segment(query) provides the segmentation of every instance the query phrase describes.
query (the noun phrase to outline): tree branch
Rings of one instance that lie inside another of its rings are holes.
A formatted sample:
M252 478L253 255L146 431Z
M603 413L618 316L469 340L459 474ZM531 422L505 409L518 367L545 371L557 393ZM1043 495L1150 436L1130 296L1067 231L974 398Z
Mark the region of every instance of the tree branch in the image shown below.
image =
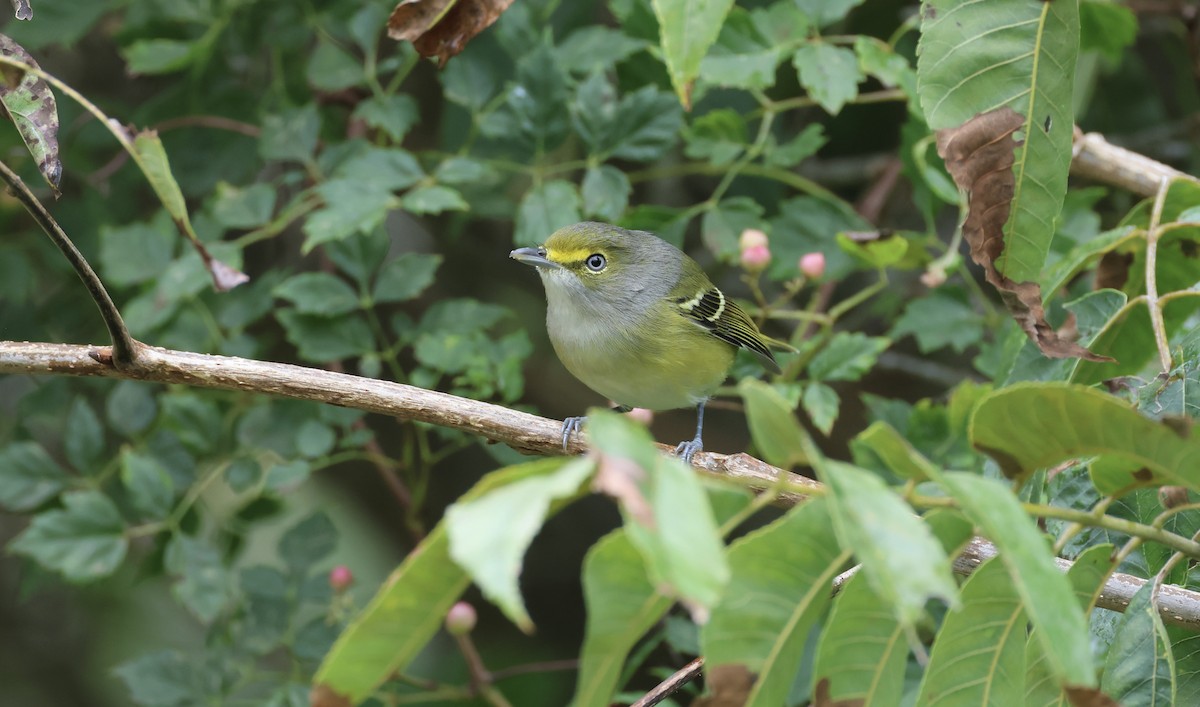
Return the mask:
M0 341L0 374L63 375L127 379L274 395L325 403L452 428L506 444L527 454L561 455L561 422L487 403L397 383L293 365L169 350L133 342L137 351L132 365L119 370L111 364L112 356L108 347L60 344ZM804 488L813 494L825 492L821 483L783 470L743 453L728 455L700 451L691 464L702 472L761 490L773 488L782 474L791 490L780 494L776 502L790 506L805 499ZM1200 593L1166 584L1159 593L1159 610L1165 622L1200 632ZM1147 580L1117 573L1107 581L1097 606L1122 612L1134 594ZM998 553L994 544L976 537L954 563L955 572L967 576L985 559ZM568 452L576 454L586 451L585 442L575 435L568 445ZM851 575L853 570L835 580L835 589ZM1058 558L1059 568L1068 569L1072 562ZM666 453L674 448L658 445Z
M1155 196L1163 179L1170 181L1177 178L1195 180L1196 178L1150 158L1110 143L1099 133L1083 133L1076 127L1070 174L1123 188L1144 197Z

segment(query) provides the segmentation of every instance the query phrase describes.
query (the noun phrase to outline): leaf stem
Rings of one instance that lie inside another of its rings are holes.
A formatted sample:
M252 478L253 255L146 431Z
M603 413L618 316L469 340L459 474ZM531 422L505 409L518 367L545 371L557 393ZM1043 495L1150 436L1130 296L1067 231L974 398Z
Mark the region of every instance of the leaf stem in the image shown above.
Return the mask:
M1146 232L1147 246L1145 266L1146 292L1146 301L1150 316L1163 374L1169 373L1173 367L1166 334L1162 308L1159 301L1156 278L1157 262L1157 247L1160 235L1160 226L1165 200L1171 180L1163 175L1156 195L1149 227Z

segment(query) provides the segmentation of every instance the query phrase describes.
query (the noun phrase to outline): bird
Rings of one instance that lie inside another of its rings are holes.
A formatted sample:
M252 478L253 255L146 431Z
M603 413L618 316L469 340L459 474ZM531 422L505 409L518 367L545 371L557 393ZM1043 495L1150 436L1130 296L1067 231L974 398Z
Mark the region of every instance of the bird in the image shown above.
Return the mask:
M744 310L712 283L700 266L680 249L649 232L596 222L582 222L556 230L541 246L512 249L510 258L535 268L543 283L547 300L546 326L553 348L566 369L589 388L616 403L619 412L635 408L662 410L695 407L697 414L696 435L677 444L675 454L688 463L702 448L704 409L709 398L725 380L738 349L747 349L772 373L782 372L770 347L790 349L788 344L765 336ZM581 428L585 417L568 417L562 426L564 452L571 436Z

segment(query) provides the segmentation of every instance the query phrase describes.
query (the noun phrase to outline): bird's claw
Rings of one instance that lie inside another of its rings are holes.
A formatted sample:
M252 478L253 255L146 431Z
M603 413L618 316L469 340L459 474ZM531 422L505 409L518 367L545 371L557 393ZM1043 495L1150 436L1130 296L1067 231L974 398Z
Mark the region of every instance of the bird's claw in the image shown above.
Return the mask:
M573 417L568 417L564 419L562 427L562 446L564 453L568 453L568 447L571 436L581 430L586 419L586 416L577 416Z
M675 451L676 455L685 463L690 464L693 456L698 452L702 451L702 439L698 437L691 440L684 441L678 444Z

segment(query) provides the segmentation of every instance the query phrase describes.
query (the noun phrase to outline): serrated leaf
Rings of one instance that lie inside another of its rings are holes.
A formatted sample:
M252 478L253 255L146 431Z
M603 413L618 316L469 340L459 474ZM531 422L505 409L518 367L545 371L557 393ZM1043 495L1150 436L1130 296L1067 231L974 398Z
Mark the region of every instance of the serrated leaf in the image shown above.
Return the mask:
M271 291L274 296L288 301L296 306L296 312L332 317L359 309L359 298L351 287L338 277L324 272L307 272L294 275L283 281Z
M748 133L745 121L739 113L731 109L717 109L695 119L684 131L685 143L684 151L687 156L696 159L705 159L715 165L725 165L730 163L740 155L748 146Z
M439 185L418 187L406 193L401 199L402 207L413 214L435 214L447 211L467 211L471 207L458 191L450 187Z
M699 73L701 61L716 40L726 17L733 5L733 0L651 0L660 28L660 41L666 66L680 103L688 110L691 106L692 85Z
M810 42L800 47L793 56L793 63L799 73L800 83L814 100L831 115L837 115L845 104L855 99L859 93L857 87L862 78L854 52L848 49L821 42Z
M344 239L356 233L368 233L380 224L394 203L394 197L390 191L380 185L360 177L332 179L318 186L316 190L324 203L323 207L309 214L302 227L306 237L301 251L307 253L320 244Z
M123 535L124 523L116 507L109 498L97 491L77 491L62 495L64 509L47 511L35 516L30 526L8 546L11 551L30 557L46 568L59 572L69 581L79 583L95 580L112 574L123 560L128 548L128 541Z
M557 464L544 464L542 474L509 484L477 498L452 504L446 511L444 521L449 539L451 558L471 576L487 598L497 605L519 628L528 633L535 628L523 602L518 584L525 552L545 521L553 502L576 496L581 486L593 472L594 463L586 458L569 462L556 458Z
M994 558L981 564L963 584L960 607L949 612L935 640L917 701L921 705L968 704L1002 707L1023 703L1026 630L1027 621L1020 596L1014 587L1002 560Z
M419 114L415 100L410 95L394 95L374 96L359 103L352 116L361 120L371 127L382 131L388 135L394 143L400 143L411 128L419 119Z
M222 181L216 185L216 197L212 207L213 215L219 223L227 228L251 228L259 226L269 221L274 210L276 199L276 190L271 184L259 183L241 187Z
M169 650L147 654L121 664L114 671L124 682L134 703L146 707L180 707L191 704L196 700L211 696L209 678L198 661L177 651Z
M235 598L235 583L229 570L225 565L217 549L208 542L179 533L175 535L167 546L164 562L167 571L179 577L172 589L174 596L204 623L211 623Z
M279 540L278 549L281 558L292 573L296 575L301 575L333 551L337 543L337 530L326 513L319 511L308 516L288 529Z
M166 517L171 511L174 499L174 484L170 475L160 462L150 456L127 449L121 455L121 481L128 491L134 508L141 513L143 518L151 520L158 520Z
M63 443L68 461L79 472L86 475L94 474L100 470L96 467L105 448L104 430L98 416L90 405L82 398L76 398L71 407L67 417Z
M878 421L872 424L855 438L855 444L861 444L872 451L888 469L903 478L924 481L928 476L927 467L930 463L914 449L893 427L882 421Z
M763 207L756 201L748 197L740 196L725 199L705 211L701 225L701 234L706 247L715 255L727 262L736 262L739 256L739 239L742 232L750 228L764 228Z
M794 679L809 631L829 604L832 578L840 571L850 554L839 549L824 499L817 498L789 511L784 517L733 542L728 552L733 577L721 602L714 608L710 619L701 631L701 644L709 673L725 665L742 665L756 677L745 704L751 707L777 706L783 704Z
M516 227L514 233L514 242L521 244L540 243L560 228L581 221L580 198L573 184L562 180L550 180L528 191L521 202L516 219Z
M265 160L290 160L304 162L310 161L317 145L321 123L320 114L315 103L309 103L301 107L289 110L279 114L271 114L263 117L263 138L258 142L259 155Z
M840 405L840 399L836 391L822 383L814 382L805 386L801 401L814 426L824 434L828 436L837 418Z
M393 302L406 301L417 297L433 282L435 274L443 259L439 254L405 253L385 263L376 277L371 298L376 302Z
M802 464L808 461L803 444L805 433L796 419L788 402L776 391L764 382L749 377L739 382L738 389L746 404L746 416L755 445L766 460L776 466L786 469L795 464Z
M374 350L375 342L371 331L365 320L358 315L331 317L303 314L291 308L276 310L276 317L284 327L288 341L297 346L301 357L314 362L321 362L361 356Z
M587 168L581 187L584 213L611 222L617 221L625 211L632 188L627 176L620 170L610 164Z
M68 475L46 452L41 446L33 442L14 442L0 449L0 507L15 512L23 512L31 510L57 495L67 485Z
M870 337L858 332L838 332L820 352L809 363L807 373L815 381L856 381L872 368L878 357L891 343L889 339L884 337Z
M363 66L342 48L324 37L319 37L315 48L309 56L306 74L309 83L319 91L334 92L344 90L355 86L363 82L365 78Z
M961 354L967 347L980 343L984 334L983 319L963 300L940 290L910 302L890 333L892 337L898 338L910 334L915 336L920 353L929 353L948 346Z

